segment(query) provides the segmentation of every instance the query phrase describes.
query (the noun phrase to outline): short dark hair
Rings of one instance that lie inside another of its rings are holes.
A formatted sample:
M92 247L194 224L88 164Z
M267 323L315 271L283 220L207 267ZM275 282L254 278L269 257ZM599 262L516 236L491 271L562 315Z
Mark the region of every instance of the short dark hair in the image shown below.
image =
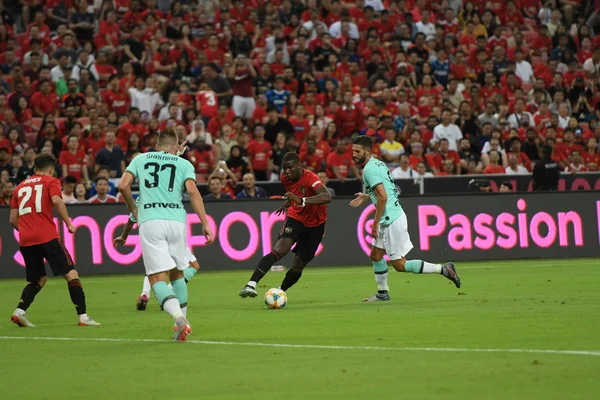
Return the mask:
M299 155L297 153L293 152L289 152L285 154L282 159L282 162L287 162L291 161L295 163L299 163L300 161Z
M104 177L97 177L94 182L95 182L96 186L100 181L106 181L107 185L109 183L108 179Z
M50 167L55 168L57 163L56 158L51 154L42 154L37 156L34 162L34 170L42 170L50 168Z
M104 170L109 172L110 175L110 168L109 168L105 166L101 166L96 172L96 174L98 174L102 171L104 171Z
M77 184L78 182L76 178L70 175L68 176L66 176L64 180L64 183L71 184Z
M358 145L362 147L366 150L372 151L373 141L369 136L357 136L353 141L353 145Z
M509 191L513 191L514 190L513 187L512 183L509 181L503 181L500 186L505 186L511 190Z

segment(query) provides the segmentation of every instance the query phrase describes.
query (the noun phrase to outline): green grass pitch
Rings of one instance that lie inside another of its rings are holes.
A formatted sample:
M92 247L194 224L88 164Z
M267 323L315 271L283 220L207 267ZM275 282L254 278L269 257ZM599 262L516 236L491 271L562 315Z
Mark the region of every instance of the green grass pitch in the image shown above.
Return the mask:
M375 285L371 268L308 268L298 285L288 291L288 306L282 310L268 310L261 299L267 288L278 286L285 273L271 271L260 284L259 298L242 300L236 296L249 277L250 271L199 273L189 285L190 298L189 319L194 329L188 343L170 343L172 322L152 298L146 312L135 311L135 300L141 289L142 276L82 277L90 315L103 324L99 327L76 327L76 316L63 280L51 279L27 314L36 328L18 328L9 321L25 281L0 281L2 317L0 324L0 381L4 398L41 399L249 399L277 398L286 400L327 399L585 399L600 398L600 261L589 260L538 260L456 264L464 286L459 290L441 276L390 273L392 302L362 304L359 299L374 293Z

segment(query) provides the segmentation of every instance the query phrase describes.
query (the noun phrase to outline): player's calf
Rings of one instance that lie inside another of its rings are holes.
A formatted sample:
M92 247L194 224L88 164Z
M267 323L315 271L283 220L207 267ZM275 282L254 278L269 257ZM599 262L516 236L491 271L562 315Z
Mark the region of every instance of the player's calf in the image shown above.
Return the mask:
M20 327L32 327L36 326L28 320L26 316L26 311L32 303L37 295L41 290L47 281L47 277L43 276L36 282L31 282L26 285L22 292L20 300L16 309L11 317L11 321L16 324Z

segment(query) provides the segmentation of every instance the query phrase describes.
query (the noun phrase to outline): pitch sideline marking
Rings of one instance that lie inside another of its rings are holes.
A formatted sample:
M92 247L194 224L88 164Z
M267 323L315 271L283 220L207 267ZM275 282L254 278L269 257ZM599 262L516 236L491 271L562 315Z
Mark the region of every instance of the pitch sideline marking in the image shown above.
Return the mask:
M187 342L192 344L234 346L263 347L286 348L314 349L333 350L361 350L410 351L433 352L464 352L487 353L519 353L542 354L576 355L591 356L600 356L600 350L564 350L542 349L516 349L510 348L506 349L490 348L460 348L428 347L389 347L367 346L312 345L308 344L293 344L246 342L210 341L197 340L187 340ZM173 343L173 340L159 339L135 339L113 338L79 338L57 337L33 337L11 336L0 336L0 340L34 340L57 341L90 341L116 343Z

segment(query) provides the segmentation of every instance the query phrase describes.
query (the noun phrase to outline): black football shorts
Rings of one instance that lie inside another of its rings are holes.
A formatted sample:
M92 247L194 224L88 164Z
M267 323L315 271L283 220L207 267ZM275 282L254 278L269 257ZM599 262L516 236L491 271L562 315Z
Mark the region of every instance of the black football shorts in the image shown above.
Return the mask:
M74 269L74 264L72 258L60 239L54 239L48 242L36 245L28 246L21 246L20 249L24 259L26 270L26 280L29 282L37 282L43 277L47 275L45 266L44 259L48 261L51 269L55 276L64 275Z
M297 244L293 251L301 259L306 262L311 261L315 255L324 235L325 229L325 224L313 227L307 227L298 220L288 217L284 222L279 235L279 238L290 238Z

